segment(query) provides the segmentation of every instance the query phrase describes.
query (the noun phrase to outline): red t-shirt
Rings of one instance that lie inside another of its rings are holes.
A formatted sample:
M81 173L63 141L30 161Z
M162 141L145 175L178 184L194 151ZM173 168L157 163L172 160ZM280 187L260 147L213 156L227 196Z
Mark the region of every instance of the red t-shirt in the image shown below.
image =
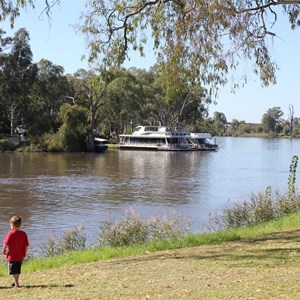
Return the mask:
M29 246L28 238L26 233L24 231L20 230L13 230L9 231L4 240L4 244L9 246L9 247L7 255L7 261L14 262L22 262L25 256L25 250L27 246Z

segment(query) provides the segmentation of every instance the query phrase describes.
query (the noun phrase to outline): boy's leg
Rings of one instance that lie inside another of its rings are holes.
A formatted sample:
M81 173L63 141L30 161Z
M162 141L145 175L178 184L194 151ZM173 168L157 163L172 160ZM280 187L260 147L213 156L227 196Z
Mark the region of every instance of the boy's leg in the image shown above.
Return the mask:
M21 262L9 262L9 274L13 276L14 282L14 287L20 287L19 282L19 276L21 272Z
M19 274L13 274L14 282L14 287L17 287L15 288L20 287L19 282Z

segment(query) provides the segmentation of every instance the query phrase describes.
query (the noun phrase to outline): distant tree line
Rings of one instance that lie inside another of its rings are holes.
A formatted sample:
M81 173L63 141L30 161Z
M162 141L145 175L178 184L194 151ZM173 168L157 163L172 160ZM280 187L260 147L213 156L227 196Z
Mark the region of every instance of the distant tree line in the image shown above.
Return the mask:
M234 119L230 122L227 122L226 117L223 113L219 112L215 112L212 121L214 132L216 135L239 136L273 136L277 137L282 136L296 137L300 137L300 117L294 117L294 106L290 104L289 107L289 113L287 119L283 118L284 114L281 107L273 107L268 109L266 113L263 114L261 121L261 123L257 124L252 123L248 123Z
M162 64L155 65L148 71L135 68L128 69L120 68L89 70L79 69L73 74L64 74L64 68L44 59L36 63L32 62L32 53L29 42L29 34L26 29L22 28L17 31L13 37L6 37L4 32L0 30L0 134L12 136L21 132L26 132L30 138L30 150L58 151L93 151L95 135L104 137L116 142L120 133L131 132L135 126L140 124L151 125L180 125L197 132L209 132L215 135L232 135L281 134L293 136L300 136L299 118L294 117L293 105L289 107L290 113L288 120L282 119L283 114L280 107L271 108L263 115L261 124L250 124L243 121L233 120L229 124L223 112L215 112L211 119L208 115L208 110L211 100L208 92L197 83L189 80L182 74L172 73L168 76L161 70Z

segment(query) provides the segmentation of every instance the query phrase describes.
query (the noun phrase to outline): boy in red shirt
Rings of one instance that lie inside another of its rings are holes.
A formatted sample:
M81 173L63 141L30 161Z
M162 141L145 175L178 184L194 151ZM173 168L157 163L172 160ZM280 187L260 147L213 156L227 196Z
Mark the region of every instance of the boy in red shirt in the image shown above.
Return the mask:
M20 287L19 282L19 276L21 273L21 266L24 259L27 253L28 248L29 244L27 234L20 229L22 221L20 217L15 216L10 219L11 232L10 230L4 240L3 250L3 254L6 255L8 263L8 270L9 274L13 276L14 280L14 287L18 288Z

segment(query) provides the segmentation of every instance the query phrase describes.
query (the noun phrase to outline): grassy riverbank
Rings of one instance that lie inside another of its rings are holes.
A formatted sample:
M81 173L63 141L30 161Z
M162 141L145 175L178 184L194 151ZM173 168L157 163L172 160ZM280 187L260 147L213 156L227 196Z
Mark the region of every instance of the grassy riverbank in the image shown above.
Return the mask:
M192 235L167 241L132 247L97 249L90 249L78 252L71 252L56 257L32 260L25 263L21 277L22 289L10 289L11 278L7 276L5 267L1 265L0 292L1 298L17 299L268 299L298 299L300 292L299 284L300 276L300 243L300 214L294 214L288 217L256 226L208 234Z

